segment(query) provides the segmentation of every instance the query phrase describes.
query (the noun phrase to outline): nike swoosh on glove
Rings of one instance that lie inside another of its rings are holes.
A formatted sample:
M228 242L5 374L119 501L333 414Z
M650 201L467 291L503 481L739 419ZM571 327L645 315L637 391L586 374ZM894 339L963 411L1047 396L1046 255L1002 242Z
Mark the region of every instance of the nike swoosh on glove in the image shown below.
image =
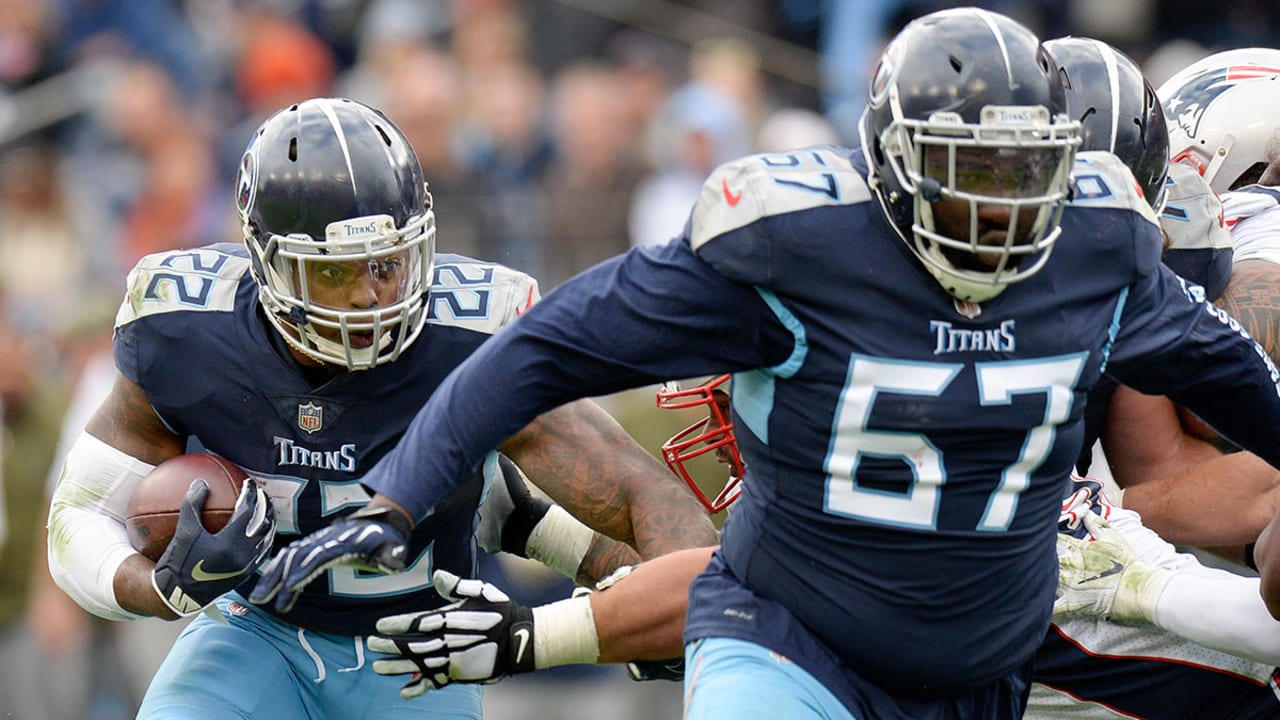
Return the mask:
M276 612L287 613L292 609L305 586L333 566L349 566L377 572L392 573L404 570L409 535L412 528L409 520L392 507L381 506L368 506L286 546L262 569L262 573L249 598L252 603L261 605L273 601Z
M190 485L184 498L173 538L157 562L152 574L153 587L168 607L181 617L192 615L238 585L258 568L272 546L275 530L273 505L263 488L250 478L244 480L231 516L225 526L214 534L205 529L200 518L209 490L207 483L198 478Z
M1143 563L1134 553L1127 541L1100 516L1092 512L1083 514L1083 523L1094 539L1079 539L1062 533L1058 534L1059 582L1054 608L1054 619L1073 614L1097 617L1120 622L1152 622L1156 603L1172 575L1171 571Z
M435 588L450 604L428 611L384 617L377 622L377 635L369 636L367 643L369 650L399 657L374 661L373 669L381 675L413 675L400 691L401 697L408 699L455 682L474 683L492 683L507 675L536 670L533 611L518 605L496 586L473 579L465 579L438 569L433 576Z

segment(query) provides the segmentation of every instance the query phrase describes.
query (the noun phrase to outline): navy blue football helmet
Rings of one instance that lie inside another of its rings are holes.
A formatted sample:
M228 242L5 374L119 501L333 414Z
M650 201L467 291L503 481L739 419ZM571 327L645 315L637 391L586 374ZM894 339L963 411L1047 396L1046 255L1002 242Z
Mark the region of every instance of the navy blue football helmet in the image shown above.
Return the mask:
M1158 215L1163 207L1169 162L1169 135L1162 108L1154 89L1131 58L1107 44L1093 39L1069 37L1045 41L1044 46L1057 65L1066 95L1068 115L1082 124L1081 151L1106 151L1117 155L1132 171L1146 199Z
M419 336L425 321L425 298L433 271L435 224L431 201L416 153L398 128L380 112L349 99L312 99L280 110L259 126L243 156L238 177L237 206L259 293L270 322L292 347L311 358L351 370L366 369L393 360Z
M980 302L998 295L1008 284L1030 277L1042 267L1059 235L1059 224L1081 127L1066 114L1066 98L1054 64L1033 32L1005 16L974 8L935 12L909 23L888 45L873 75L859 133L871 172L870 183L894 226L926 268L951 295L960 300ZM974 221L960 223L960 229L945 228L934 206L959 207ZM979 209L1008 211L1009 221L995 232L978 222Z

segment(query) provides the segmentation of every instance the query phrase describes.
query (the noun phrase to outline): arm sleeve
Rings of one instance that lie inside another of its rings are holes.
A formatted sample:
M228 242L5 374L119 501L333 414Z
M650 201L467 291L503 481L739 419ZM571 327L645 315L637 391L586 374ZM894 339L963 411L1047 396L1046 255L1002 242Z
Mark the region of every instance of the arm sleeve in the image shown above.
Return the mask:
M1272 666L1280 666L1280 622L1271 617L1261 598L1258 578L1243 577L1221 570L1198 566L1196 572L1180 571L1169 582L1155 606L1154 621L1161 628L1203 646Z
M692 253L687 241L677 240L659 248L640 248L596 266L556 289L517 322L496 335L450 375L415 418L401 442L364 477L363 484L406 507L418 521L486 453L543 412L575 399L605 394L667 379L768 367L781 363L791 352L795 339L752 286L730 281Z
M1280 444L1275 441L1280 422L1280 373L1265 352L1227 312L1203 299L1203 291L1161 266L1129 287L1107 368L1116 379L1146 394L1163 394L1191 410L1235 444L1253 452L1275 467L1280 467Z
M52 498L48 527L48 561L50 573L57 585L87 611L109 620L130 620L144 617L123 609L116 600L113 589L115 573L126 558L134 554L124 526L125 511L129 497L139 481L154 468L86 434L82 434L67 454L62 473Z
M1137 514L1129 510L1110 508L1106 516L1113 527L1124 537L1142 562L1171 570L1174 574L1156 602L1153 618L1154 623L1163 630L1205 647L1268 665L1280 666L1280 622L1271 617L1261 598L1258 578L1243 577L1227 571L1205 566L1192 555L1178 552L1176 548L1144 525Z

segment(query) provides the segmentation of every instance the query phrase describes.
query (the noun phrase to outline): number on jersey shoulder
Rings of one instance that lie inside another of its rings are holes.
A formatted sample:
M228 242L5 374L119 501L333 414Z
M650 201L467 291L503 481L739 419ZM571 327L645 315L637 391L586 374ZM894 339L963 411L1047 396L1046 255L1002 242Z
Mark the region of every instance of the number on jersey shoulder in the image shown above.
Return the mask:
M758 154L730 162L714 170L704 184L693 214L691 244L695 250L716 237L751 224L764 218L824 206L853 204L870 200L870 192L863 177L852 165L844 152L830 147L820 146L787 153Z
M428 323L453 326L490 334L513 321L541 298L537 283L532 277L501 265L475 262L440 263L435 267L433 283L428 301Z
M117 315L117 326L145 316L169 312L190 311L217 311L228 312L233 309L238 285L249 267L249 259L207 248L151 254L142 258L130 273L127 280L127 295Z

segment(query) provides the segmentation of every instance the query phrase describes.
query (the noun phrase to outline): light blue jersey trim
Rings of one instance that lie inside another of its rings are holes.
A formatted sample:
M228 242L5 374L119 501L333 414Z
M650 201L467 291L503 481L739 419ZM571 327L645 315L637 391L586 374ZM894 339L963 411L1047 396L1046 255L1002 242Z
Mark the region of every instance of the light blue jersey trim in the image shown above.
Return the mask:
M768 306L794 337L793 351L784 362L771 368L759 369L735 374L732 385L732 402L734 410L745 426L763 443L768 444L768 419L772 410L775 388L775 377L788 378L793 376L803 364L808 348L806 332L802 324L782 303L772 291L756 287L757 291Z
M1102 360L1099 373L1105 372L1108 363L1111 350L1120 328L1120 321L1127 299L1129 288L1125 287L1121 291L1119 295L1116 307L1113 313L1112 321L1108 329L1108 338L1101 350Z

